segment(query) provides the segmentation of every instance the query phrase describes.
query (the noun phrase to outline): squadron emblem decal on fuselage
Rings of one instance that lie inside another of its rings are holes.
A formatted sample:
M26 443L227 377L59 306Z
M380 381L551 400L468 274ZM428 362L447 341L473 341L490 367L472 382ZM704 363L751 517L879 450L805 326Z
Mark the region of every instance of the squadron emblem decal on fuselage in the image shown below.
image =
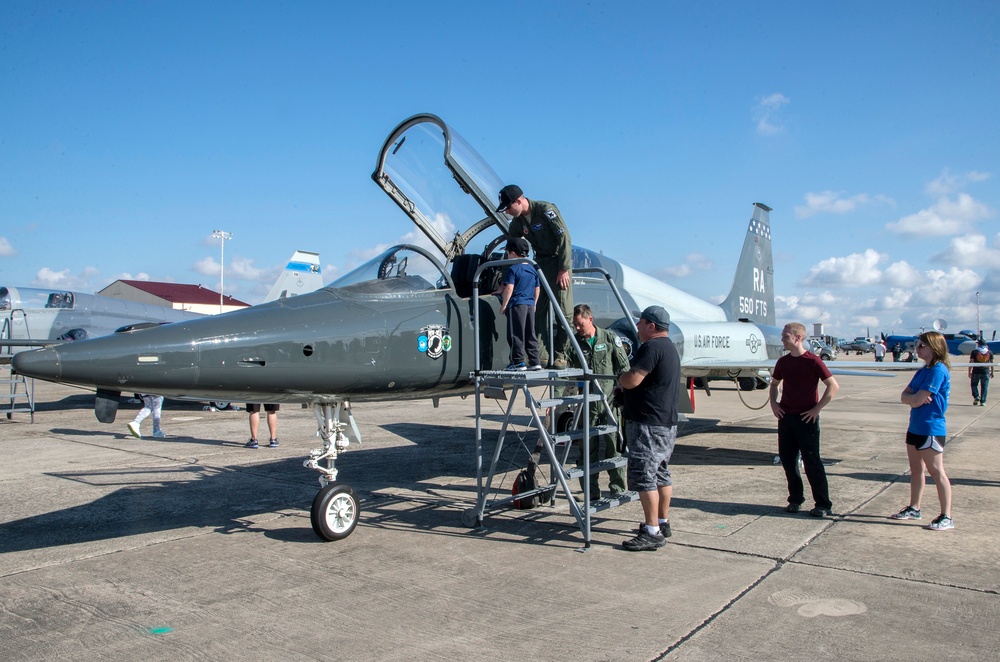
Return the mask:
M421 329L421 334L418 338L418 351L425 353L430 359L438 359L446 352L450 351L452 345L452 341L449 329L442 325L429 325Z

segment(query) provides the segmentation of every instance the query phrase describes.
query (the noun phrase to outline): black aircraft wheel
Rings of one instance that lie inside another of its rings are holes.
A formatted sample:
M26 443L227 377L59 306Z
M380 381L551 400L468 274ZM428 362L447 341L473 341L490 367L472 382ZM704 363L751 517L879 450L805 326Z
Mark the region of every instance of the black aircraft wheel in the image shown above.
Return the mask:
M335 541L343 539L350 535L356 527L360 511L357 494L353 488L343 483L330 483L321 489L314 499L311 510L311 522L314 532L320 537L328 541Z
M226 410L230 408L231 404L230 402L211 402L210 404L218 410L222 411Z
M751 377L740 377L737 379L738 385L740 390L745 391L751 391L756 389L757 385L755 379Z

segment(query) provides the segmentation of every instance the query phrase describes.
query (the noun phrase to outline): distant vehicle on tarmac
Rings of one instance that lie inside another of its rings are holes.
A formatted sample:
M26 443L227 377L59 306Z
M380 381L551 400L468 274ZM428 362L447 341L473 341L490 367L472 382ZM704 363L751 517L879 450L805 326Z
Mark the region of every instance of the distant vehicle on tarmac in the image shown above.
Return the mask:
M809 339L810 347L810 351L825 361L831 361L836 359L837 354L837 350L826 343L818 339L813 338Z

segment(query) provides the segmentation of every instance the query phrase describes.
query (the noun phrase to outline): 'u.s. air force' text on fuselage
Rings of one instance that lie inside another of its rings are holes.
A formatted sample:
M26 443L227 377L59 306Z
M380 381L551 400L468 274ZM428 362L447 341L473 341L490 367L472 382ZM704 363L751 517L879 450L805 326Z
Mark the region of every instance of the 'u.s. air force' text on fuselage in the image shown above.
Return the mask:
M699 348L724 348L729 349L731 340L730 336L710 335L695 334L692 339L693 346Z

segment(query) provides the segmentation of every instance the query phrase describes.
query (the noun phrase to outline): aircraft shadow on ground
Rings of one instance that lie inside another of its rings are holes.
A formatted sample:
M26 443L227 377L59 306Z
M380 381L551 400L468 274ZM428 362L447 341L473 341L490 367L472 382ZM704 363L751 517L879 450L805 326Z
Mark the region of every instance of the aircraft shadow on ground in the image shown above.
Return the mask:
M195 527L231 532L248 530L254 518L264 513L293 509L308 511L318 488L315 473L302 467L303 455L239 466L180 464L174 459L162 458L169 466L80 471L48 472L46 476L111 491L92 501L0 524L0 553L67 545ZM477 488L467 480L475 476L474 431L456 433L455 427L410 423L393 423L382 428L413 443L402 446L352 449L338 460L339 479L357 489L362 499L362 524L386 526L393 522L438 533L440 526L454 527L463 510L472 506ZM771 463L772 453L682 444L674 460L679 464L720 464ZM523 441L511 442L501 456L500 471L522 466L518 460L527 458L527 446L534 447L535 434L532 430ZM488 466L498 431L484 431L485 461ZM155 453L159 445L172 443L168 440L135 440L136 448ZM545 533L546 540L565 535L568 540L577 541L578 533L574 526L561 531ZM310 526L279 534L297 539L314 539ZM179 438L175 440L224 447L238 444L220 440ZM420 494L396 498L377 491L400 487ZM422 494L429 500L408 510L392 500L419 501ZM498 496L510 488L509 480L495 483ZM79 430L53 429L56 434L89 434ZM526 533L525 541L534 541L536 533ZM520 525L502 524L505 532ZM438 495L464 493L468 498ZM268 453L267 448L246 453ZM536 517L545 517L544 508ZM705 502L704 508L717 507Z
M45 473L50 477L113 490L91 502L0 524L0 553L50 547L173 530L187 527L212 528L225 532L247 529L247 520L263 513L292 508L308 510L318 490L317 473L302 467L303 455L274 461L238 466L178 465L176 460L164 459L170 466ZM475 476L475 459L466 438L456 439L453 428L401 424L392 426L396 432L417 444L387 448L359 448L348 452L338 460L339 478L359 491L363 502L376 490L403 487L421 492L442 489L452 492L465 491L473 502L476 486L435 483L441 476ZM160 445L172 442L168 440L134 440L137 449L155 452ZM231 442L201 439L196 442L218 446L233 446ZM89 434L74 430L52 430L56 433ZM440 505L444 509L450 505L443 496ZM246 453L268 453L267 448ZM362 503L362 519L368 508Z
M116 428L110 428L106 431L98 430L84 430L68 428L53 428L48 431L55 435L64 435L76 437L86 437L103 438L110 442L117 444L123 441L144 444L148 443L155 444L187 443L221 447L243 447L244 441L235 442L224 440L210 439L170 434L165 438L154 438L151 434L151 429L147 423L147 429L143 431L144 435L142 439L138 439L127 433L121 432ZM121 450L156 450L152 446L145 448L141 446L132 446L125 448L117 445L113 447Z
M787 514L784 510L785 504L763 504L717 501L710 501L686 498L674 496L671 500L671 507L684 508L696 510L706 513L725 515L750 515L755 517L772 516L799 516Z
M65 397L60 400L41 402L35 402L35 413L46 412L53 412L69 410L94 409L95 397L90 391ZM204 411L205 403L195 401L166 399L163 406L164 411ZM141 410L142 402L129 402L129 398L122 397L118 410L124 412Z

